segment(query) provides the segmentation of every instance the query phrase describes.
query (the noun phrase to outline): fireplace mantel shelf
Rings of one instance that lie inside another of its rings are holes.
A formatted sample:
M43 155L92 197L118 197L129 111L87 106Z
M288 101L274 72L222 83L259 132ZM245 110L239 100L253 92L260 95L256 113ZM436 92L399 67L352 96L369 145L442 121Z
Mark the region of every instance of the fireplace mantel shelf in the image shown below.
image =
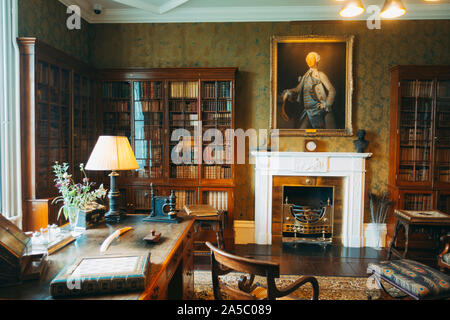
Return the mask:
M274 176L320 176L341 177L345 179L342 234L342 244L347 247L361 247L364 243L363 225L364 211L365 162L372 154L368 153L324 152L272 152L256 151L251 153L255 158L255 243L260 244L272 244L272 232L271 228L272 222L272 189Z
M368 158L372 156L372 153L361 153L339 152L272 152L256 151L251 154L257 157L324 157L345 158Z

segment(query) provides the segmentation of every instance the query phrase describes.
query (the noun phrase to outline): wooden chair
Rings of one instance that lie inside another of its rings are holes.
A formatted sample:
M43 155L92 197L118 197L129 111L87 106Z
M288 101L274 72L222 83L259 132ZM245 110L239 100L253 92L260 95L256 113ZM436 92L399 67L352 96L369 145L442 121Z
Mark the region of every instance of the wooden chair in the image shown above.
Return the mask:
M224 293L233 300L251 300L266 299L273 300L278 298L291 299L297 299L289 295L305 284L310 283L313 289L312 300L318 300L319 292L319 287L317 279L311 276L302 276L293 283L282 289L278 289L274 280L280 277L280 268L278 263L258 260L237 256L226 252L217 248L209 242L205 242L211 251L211 260L212 278L214 297L217 300L224 300L222 293ZM242 275L238 281L238 289L229 286L220 281L219 276L227 274L232 271L242 272L249 275L249 277ZM261 287L253 283L256 275L265 277L267 282L267 288Z
M438 256L438 267L439 265L441 271L444 272L449 272L450 270L450 235L446 235L441 238L441 239L443 243L444 241L445 245L443 252Z

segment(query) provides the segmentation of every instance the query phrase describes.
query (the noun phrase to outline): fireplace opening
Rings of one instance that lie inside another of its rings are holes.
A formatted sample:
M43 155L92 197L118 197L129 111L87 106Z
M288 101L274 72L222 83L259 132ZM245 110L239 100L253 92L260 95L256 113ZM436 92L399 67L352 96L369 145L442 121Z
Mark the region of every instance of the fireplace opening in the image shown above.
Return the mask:
M283 186L282 193L283 193L282 216L282 242L308 242L331 243L333 239L334 201L334 186Z

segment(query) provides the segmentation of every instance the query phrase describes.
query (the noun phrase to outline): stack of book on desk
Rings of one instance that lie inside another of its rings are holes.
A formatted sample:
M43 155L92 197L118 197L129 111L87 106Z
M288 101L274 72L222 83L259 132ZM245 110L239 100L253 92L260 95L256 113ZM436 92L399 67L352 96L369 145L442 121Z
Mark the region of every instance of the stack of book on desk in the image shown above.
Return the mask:
M184 209L188 215L194 215L200 217L207 217L218 216L218 210L213 207L209 205L186 205L185 204Z

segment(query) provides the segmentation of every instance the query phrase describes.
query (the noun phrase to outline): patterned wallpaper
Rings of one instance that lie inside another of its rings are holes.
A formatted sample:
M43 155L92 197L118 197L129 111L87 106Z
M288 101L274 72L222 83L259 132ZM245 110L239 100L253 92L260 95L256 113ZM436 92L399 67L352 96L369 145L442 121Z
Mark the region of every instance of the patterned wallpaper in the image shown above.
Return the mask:
M90 58L91 44L89 37L92 26L82 19L81 30L69 30L66 25L66 21L69 16L66 12L66 6L56 0L18 0L19 12L19 36L26 37L35 37L44 42L75 57L84 62L89 62Z
M336 35L355 34L354 62L353 130L363 129L367 131L366 139L371 140L367 151L374 154L368 162L367 171L366 190L379 193L387 190L388 168L389 93L390 85L389 67L399 64L450 64L450 20L440 21L382 21L380 30L368 30L364 22L300 23L193 23L171 24L101 24L88 26L79 33L72 33L55 27L62 19L59 5L44 6L42 0L21 0L21 35L35 35L47 42L100 68L133 67L238 67L236 102L236 128L270 128L270 39L272 35ZM240 165L237 169L236 214L237 219L253 219L254 211L253 165ZM340 152L354 152L353 141L357 137L317 137L321 151ZM280 139L280 150L285 151L303 151L303 138L292 137ZM39 21L33 21L36 12L40 12ZM55 19L45 19L51 16Z

